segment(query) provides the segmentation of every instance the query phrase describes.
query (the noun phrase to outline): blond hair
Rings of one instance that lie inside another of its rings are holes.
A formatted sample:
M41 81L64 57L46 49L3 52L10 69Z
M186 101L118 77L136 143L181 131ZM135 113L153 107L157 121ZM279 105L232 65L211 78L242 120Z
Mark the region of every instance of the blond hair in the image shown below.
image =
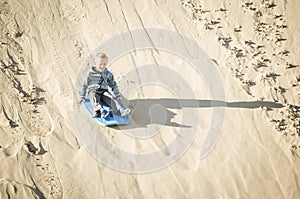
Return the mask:
M98 53L96 56L96 58L107 59L108 59L108 56L104 53Z

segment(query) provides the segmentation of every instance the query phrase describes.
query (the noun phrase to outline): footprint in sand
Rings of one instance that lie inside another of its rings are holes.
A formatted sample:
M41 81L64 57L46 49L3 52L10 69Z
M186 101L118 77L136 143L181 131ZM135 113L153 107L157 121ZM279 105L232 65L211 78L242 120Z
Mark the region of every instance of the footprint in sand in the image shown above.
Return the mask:
M292 81L291 85L292 83L292 87L300 86L300 74L298 77L294 77L296 78ZM300 99L299 100L300 102Z
M3 147L3 149L2 149L4 154L6 157L10 157L14 156L19 152L22 147L22 143L21 141L17 141L19 142L12 143L7 146L8 147Z
M242 81L242 88L248 93L246 94L250 94L249 95L254 97L251 91L251 87L256 85L256 83L254 81L250 80L246 80Z
M300 157L300 145L298 146L295 144L293 144L290 149L290 150L294 156L298 157L299 159Z
M32 141L26 141L24 145L25 149L30 153L36 155L43 155L48 152L44 149L44 148L40 139L38 141L33 143Z
M242 26L240 25L239 27L235 28L234 27L234 32L237 33L241 32L242 30Z
M0 182L0 198L23 198L26 196L30 196L33 198L45 198L45 197L41 191L35 185L27 184L23 184L25 183L14 181L16 180L9 179L5 178L7 179L1 179Z
M20 151L18 155L18 161L20 165L23 165L22 174L30 176L31 182L34 189L38 189L40 195L41 193L44 198L62 198L63 191L62 190L62 185L57 171L56 166L50 153L47 153L39 140L37 144L30 141L26 141L24 145L23 150ZM37 188L36 184L40 185ZM31 169L35 167L37 169Z
M229 36L225 37L219 37L218 40L221 44L223 46L227 48L231 47L230 46L231 41L232 43L232 38Z
M19 114L20 120L22 124L30 134L38 136L45 136L49 135L52 131L53 127L52 123L52 119L48 112L46 108L42 106L40 106L35 109L24 111L20 112Z

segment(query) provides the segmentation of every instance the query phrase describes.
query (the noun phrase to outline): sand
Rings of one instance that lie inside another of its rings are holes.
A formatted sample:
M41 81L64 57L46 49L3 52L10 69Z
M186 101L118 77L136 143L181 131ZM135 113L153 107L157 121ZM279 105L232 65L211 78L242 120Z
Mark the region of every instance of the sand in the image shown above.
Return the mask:
M300 157L300 61L299 38L300 26L298 14L300 1L266 0L238 1L213 0L209 1L200 0L110 1L48 0L40 1L0 0L0 44L1 48L0 67L0 198L300 198ZM87 69L92 65L92 56L106 44L107 53L111 59L108 68L114 73L125 102L132 110L130 125L116 127L102 127L94 122L78 102L76 94ZM137 49L141 43L151 48ZM112 42L111 38L122 38L117 42ZM122 49L133 49L129 52L121 53ZM156 37L150 28L158 30Z

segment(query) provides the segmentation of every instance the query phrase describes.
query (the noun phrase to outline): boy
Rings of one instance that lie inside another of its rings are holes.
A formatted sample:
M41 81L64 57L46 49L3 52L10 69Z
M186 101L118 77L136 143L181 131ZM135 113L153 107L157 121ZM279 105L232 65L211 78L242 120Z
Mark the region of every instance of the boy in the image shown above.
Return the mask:
M88 97L93 106L94 110L93 118L101 115L101 118L106 118L109 113L104 108L103 110L102 102L106 103L112 108L114 113L123 117L129 114L130 110L123 105L121 101L121 96L114 78L113 74L106 68L108 60L107 54L102 53L97 53L95 60L95 67L91 67L86 80L85 80L79 93L80 97L80 103L85 100L86 90L88 91ZM108 91L108 87L110 87L114 93L115 97Z

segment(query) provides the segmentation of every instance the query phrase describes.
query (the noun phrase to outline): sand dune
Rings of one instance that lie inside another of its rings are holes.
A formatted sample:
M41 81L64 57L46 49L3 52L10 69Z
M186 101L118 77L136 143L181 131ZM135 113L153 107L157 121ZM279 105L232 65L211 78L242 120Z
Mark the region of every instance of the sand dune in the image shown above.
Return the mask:
M39 1L1 0L0 5L0 54L0 198L300 198L299 178L300 148L300 101L299 38L300 26L298 14L300 2L279 0L225 1L184 0L180 1L109 1L49 0ZM105 48L110 60L109 68L114 74L127 105L132 108L131 121L129 125L106 128L99 126L77 102L77 92L87 70L93 63L92 55ZM139 48L142 44L148 48Z

